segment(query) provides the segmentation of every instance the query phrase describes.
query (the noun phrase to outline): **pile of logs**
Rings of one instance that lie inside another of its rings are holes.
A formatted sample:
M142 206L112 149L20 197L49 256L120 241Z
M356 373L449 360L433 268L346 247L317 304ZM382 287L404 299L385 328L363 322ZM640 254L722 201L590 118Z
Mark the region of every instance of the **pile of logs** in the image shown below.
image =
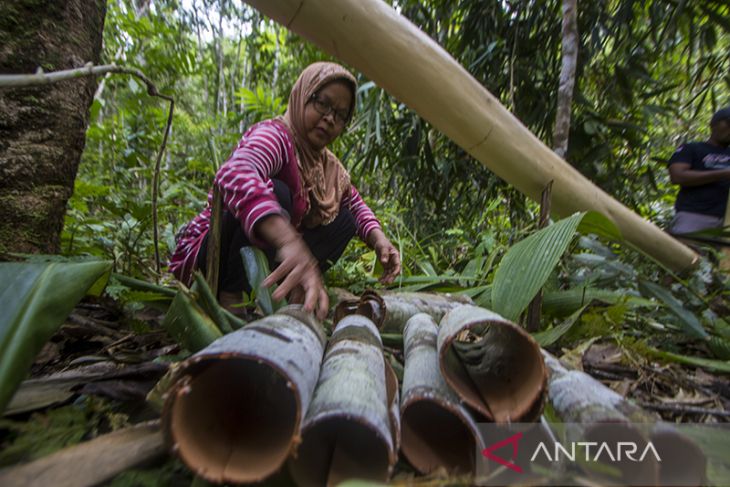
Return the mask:
M422 474L442 469L455 474L474 474L476 455L485 446L476 424L485 421L501 423L534 421L540 417L546 393L547 373L538 344L520 327L487 310L444 296L387 294L382 297L367 291L361 298L341 302L335 312L334 329L327 343L321 325L292 305L218 339L179 366L164 408L162 426L170 446L196 475L214 483L260 482L287 463L291 477L299 485L335 485L348 478L388 481L400 452ZM405 357L402 389L383 351L381 330L402 332Z
M646 485L701 485L706 483L707 457L690 439L581 371L569 370L541 348L523 328L464 299L440 295L366 292L359 298L342 300L336 309L329 339L322 325L298 307L291 305L218 338L176 366L157 386L162 391L162 421L121 430L24 465L0 471L0 485L44 485L49 478L59 485L92 485L111 478L120 471L170 451L178 456L198 477L214 483L255 483L285 471L297 485L337 485L350 478L388 482L400 454L421 474L463 475L471 481L489 478L490 486L529 482L525 477L481 458L479 454L494 448L502 438L485 433L484 423L507 430L516 424L532 423L537 426L527 435L555 441L542 412L549 401L551 419L573 427L563 437L593 441L651 441L665 462L617 465L619 482ZM383 337L394 334L402 338L403 360L402 385L384 352ZM110 461L98 462L79 479L74 461L87 458L91 451ZM541 464L529 481L541 482L545 471L559 472L559 464ZM587 468L581 474L600 484L613 481ZM524 447L512 460L526 463Z

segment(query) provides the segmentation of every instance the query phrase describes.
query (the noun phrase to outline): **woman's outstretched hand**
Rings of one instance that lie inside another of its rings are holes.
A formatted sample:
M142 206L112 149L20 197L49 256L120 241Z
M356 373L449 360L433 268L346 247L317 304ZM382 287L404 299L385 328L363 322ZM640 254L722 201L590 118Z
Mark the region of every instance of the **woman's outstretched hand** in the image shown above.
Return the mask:
M368 237L372 247L375 251L378 259L384 270L383 274L378 281L384 284L389 284L393 282L396 276L400 274L401 270L401 264L400 255L398 251L388 239L382 231L378 229L373 229Z
M319 319L323 320L327 315L329 306L329 299L325 290L317 262L304 241L284 218L277 216L271 216L257 224L257 231L270 243L277 247L277 259L281 263L262 283L265 287L269 287L275 283L281 282L272 295L273 299L278 300L291 295L298 300L303 300L305 311L314 312Z

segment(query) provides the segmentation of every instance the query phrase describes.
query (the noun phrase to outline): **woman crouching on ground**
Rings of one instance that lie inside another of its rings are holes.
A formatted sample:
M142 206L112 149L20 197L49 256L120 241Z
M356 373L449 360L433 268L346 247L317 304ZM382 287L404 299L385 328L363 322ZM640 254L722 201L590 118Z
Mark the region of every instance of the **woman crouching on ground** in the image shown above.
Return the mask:
M219 290L220 301L225 306L241 302L242 292L250 292L240 253L241 246L254 245L265 251L271 263L279 263L263 284L267 286L280 282L272 297L277 300L286 297L293 303L303 303L306 310L314 312L322 320L326 315L330 306L321 275L336 262L355 233L375 252L384 269L380 282L389 283L400 273L400 255L383 232L380 224L351 182L348 172L327 146L339 136L352 117L355 104L356 80L346 69L334 63L320 62L308 66L301 74L291 92L287 109L283 116L257 123L246 131L233 154L217 172L214 181L219 190L223 203ZM213 194L211 189L207 207L184 228L170 263L170 269L180 281L189 284L194 269L206 270L207 244Z

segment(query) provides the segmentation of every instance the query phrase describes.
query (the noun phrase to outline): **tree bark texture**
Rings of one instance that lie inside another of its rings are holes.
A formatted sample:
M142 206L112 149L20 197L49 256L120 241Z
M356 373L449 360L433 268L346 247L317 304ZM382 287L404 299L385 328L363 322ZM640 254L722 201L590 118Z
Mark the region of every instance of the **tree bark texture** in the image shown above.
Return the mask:
M570 424L566 434L582 441L615 441L618 436L640 444L648 438L655 447L663 461L656 465L646 464L643 469L637 470L635 465L618 464L625 481L639 481L646 484L653 483L660 485L705 485L707 459L699 447L688 437L669 424L660 421L658 416L643 409L584 372L565 368L559 360L547 352L542 351L549 373L549 400L553 409L562 422Z
M94 77L86 77L39 87L0 90L0 216L0 252L54 253L58 251L67 201L71 196L79 162L84 145L90 107L97 83ZM81 67L87 62L99 62L106 5L103 0L71 0L44 2L37 0L11 0L0 4L0 74L34 73L38 68L51 71Z
M302 428L302 440L297 452L289 461L290 472L297 485L337 485L350 477L381 482L387 481L397 457L391 413L394 397L388 397L387 372L378 330L373 322L364 316L354 314L343 318L338 324L329 341L315 391Z
M420 292L382 292L381 295L385 303L385 316L381 331L385 333L402 333L406 322L413 316L419 313L426 313L438 322L450 311L463 305L474 305L473 301L468 296L462 295L443 294Z
M259 482L278 470L300 441L300 427L313 395L320 369L326 339L320 324L309 314L303 312L296 306L289 306L272 315L253 322L238 331L225 335L188 359L176 370L177 380L165 399L162 423L167 442L193 472L211 482L244 483Z
M553 136L553 148L560 157L565 158L568 148L572 101L575 82L575 77L577 61L579 40L577 25L577 0L562 0L562 61L558 93L556 121Z
M409 319L404 330L405 367L401 408L402 449L406 458L421 473L427 474L442 468L449 472L468 474L474 474L474 452L477 445L481 450L485 447L475 422L454 392L448 386L441 375L437 350L438 326L430 315L421 312Z

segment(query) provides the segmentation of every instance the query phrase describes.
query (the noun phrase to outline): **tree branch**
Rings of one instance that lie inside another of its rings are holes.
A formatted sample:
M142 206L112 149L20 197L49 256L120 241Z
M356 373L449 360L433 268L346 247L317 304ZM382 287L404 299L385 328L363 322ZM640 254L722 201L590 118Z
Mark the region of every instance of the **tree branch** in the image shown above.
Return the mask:
M39 67L35 74L7 75L0 75L0 89L37 86L46 85L62 81L75 79L87 76L94 76L115 73L131 75L139 79L146 85L148 95L161 98L168 101L170 105L162 142L157 154L154 170L152 198L153 236L154 242L156 270L158 280L161 270L159 247L158 217L157 204L159 190L160 168L161 160L166 147L172 123L174 108L174 99L170 96L161 94L155 85L144 73L137 69L118 66L114 64L95 66L91 63L87 63L84 67L46 73Z

